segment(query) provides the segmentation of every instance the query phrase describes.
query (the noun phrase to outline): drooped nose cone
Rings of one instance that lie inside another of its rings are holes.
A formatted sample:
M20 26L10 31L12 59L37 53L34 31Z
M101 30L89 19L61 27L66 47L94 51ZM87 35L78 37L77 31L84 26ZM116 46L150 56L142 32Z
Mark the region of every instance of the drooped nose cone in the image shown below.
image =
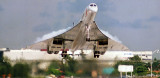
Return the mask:
M96 12L98 11L98 6L94 3L90 3L88 7L89 10Z

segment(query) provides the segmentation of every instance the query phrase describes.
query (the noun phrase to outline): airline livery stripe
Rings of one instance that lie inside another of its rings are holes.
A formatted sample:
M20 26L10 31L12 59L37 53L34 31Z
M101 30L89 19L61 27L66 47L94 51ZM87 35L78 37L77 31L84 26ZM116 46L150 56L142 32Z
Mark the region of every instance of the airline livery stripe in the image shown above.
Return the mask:
M87 8L86 10L86 17L87 15Z

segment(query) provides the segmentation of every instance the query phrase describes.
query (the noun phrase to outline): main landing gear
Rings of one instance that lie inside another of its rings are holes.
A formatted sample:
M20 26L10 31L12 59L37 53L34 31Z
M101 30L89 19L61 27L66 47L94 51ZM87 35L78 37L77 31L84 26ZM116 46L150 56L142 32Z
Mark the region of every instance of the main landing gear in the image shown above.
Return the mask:
M99 58L100 54L100 51L96 51L96 41L93 46L94 58Z
M62 56L63 57L67 57L67 51L62 51L61 57Z
M90 38L86 38L86 41L90 41Z
M100 54L100 52L99 51L95 51L94 54L94 58L99 58Z
M66 49L65 46L65 42L63 40L63 49L61 49L62 53L61 56L63 57L67 57L67 51L69 51L69 49Z

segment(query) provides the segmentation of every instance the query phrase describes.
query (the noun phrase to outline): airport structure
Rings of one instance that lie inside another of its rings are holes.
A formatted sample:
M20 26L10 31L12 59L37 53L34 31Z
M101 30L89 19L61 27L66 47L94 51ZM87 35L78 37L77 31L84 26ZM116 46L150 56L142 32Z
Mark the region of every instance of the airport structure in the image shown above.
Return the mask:
M90 60L91 59L95 59L105 61L114 61L127 60L132 57L136 55L138 55L141 59L142 61L151 60L152 60L152 51L107 51L102 55L98 58L93 58L93 55L92 50L86 50L82 51L85 53L83 54L81 54L81 50L77 50L75 53L74 58L76 60L80 60L84 59L80 56L85 55L86 59ZM3 56L6 57L7 57L12 61L24 60L29 61L42 61L40 60L47 61L57 60L61 61L63 57L61 57L61 52L60 50L59 54L48 54L47 51L39 50L23 49L25 50L21 49L23 50L10 50L0 51L3 52ZM69 54L72 58L71 52L68 52L68 56Z

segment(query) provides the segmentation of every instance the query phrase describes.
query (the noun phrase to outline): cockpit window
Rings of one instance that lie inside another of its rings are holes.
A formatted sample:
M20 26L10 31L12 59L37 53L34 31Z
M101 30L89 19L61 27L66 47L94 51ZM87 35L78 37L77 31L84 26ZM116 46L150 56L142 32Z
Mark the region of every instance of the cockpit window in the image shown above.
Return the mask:
M95 3L94 6L96 6Z
M89 5L92 6L93 6L93 4Z

